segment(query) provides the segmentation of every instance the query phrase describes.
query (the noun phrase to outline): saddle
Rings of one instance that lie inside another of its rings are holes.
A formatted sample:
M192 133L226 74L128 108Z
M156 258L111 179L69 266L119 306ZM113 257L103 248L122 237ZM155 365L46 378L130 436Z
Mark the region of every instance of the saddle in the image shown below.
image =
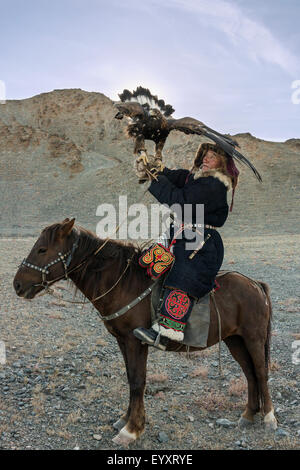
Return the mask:
M180 343L191 347L206 348L209 330L210 320L210 301L211 291L195 302L184 331L184 338ZM164 273L154 287L151 296L151 317L152 323L157 322L159 318L159 308L163 299L164 280L166 276ZM219 271L217 275L217 279L231 272L233 271Z

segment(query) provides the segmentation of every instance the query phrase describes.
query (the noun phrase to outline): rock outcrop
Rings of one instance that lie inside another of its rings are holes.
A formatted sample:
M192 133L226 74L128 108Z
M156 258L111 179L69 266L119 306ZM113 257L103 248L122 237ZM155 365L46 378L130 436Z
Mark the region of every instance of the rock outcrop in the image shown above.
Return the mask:
M43 226L65 217L75 215L83 225L95 230L97 206L103 202L117 204L119 194L127 194L131 204L138 200L145 188L137 185L133 167L133 141L125 135L126 122L113 119L116 112L112 100L100 93L83 91L79 88L53 91L22 100L11 100L0 106L0 180L1 200L0 235L18 234L23 235L35 233ZM253 230L248 224L247 216L252 211L257 220L258 225L271 218L280 224L283 213L292 219L296 214L294 198L296 194L299 178L298 166L300 150L300 139L291 139L283 143L268 142L254 137L249 132L232 136L239 142L242 152L251 159L264 178L262 186L253 178L250 171L241 167L240 183L236 194L232 224L233 229L238 228L239 232ZM203 139L197 136L189 136L174 131L169 136L164 149L164 160L169 167L190 167L197 149ZM151 152L155 146L148 141L147 146ZM281 195L287 195L287 203Z

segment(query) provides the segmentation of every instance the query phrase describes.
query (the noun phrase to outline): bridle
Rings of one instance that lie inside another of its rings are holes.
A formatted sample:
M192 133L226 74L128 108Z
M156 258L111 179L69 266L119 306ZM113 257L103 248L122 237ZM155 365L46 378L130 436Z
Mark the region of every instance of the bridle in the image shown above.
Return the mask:
M91 256L95 256L106 244L110 239L107 237L103 244L98 247L94 252L87 256L84 260L74 267L68 271L73 255L77 247L78 247L79 235L78 236L70 250L63 254L60 252L58 252L58 257L54 260L46 265L42 267L35 265L29 262L25 258L22 262L19 267L24 266L28 267L41 272L42 278L42 283L34 284L33 287L42 287L45 289L41 295L48 294L53 294L53 292L50 288L51 285L60 280L64 279L68 280L70 273L78 269L86 263ZM48 268L60 262L62 262L64 269L64 274L50 281L47 280L47 275L51 273ZM111 291L120 281L126 272L130 265L133 259L134 254L132 257L127 260L127 264L124 270L117 281L114 284L114 285L103 294L95 298L91 299L92 303L98 300L103 297Z
M42 277L42 282L37 284L32 285L35 287L41 286L47 291L49 290L49 286L55 282L62 279L68 279L68 275L71 271L68 272L68 268L72 260L73 255L75 251L78 246L78 237L73 244L71 249L65 253L58 252L58 258L57 258L46 265L41 267L33 264L29 262L25 258L22 262L19 267L24 266L36 270L40 272ZM61 262L63 266L64 270L64 274L56 279L48 281L46 276L50 274L49 268L58 263ZM73 269L77 269L82 263Z

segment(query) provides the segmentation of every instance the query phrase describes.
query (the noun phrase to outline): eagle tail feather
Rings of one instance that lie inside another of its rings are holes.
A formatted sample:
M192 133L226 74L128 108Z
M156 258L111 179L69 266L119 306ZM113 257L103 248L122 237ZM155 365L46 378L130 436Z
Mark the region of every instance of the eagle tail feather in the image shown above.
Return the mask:
M175 110L170 104L165 104L164 100L160 99L155 95L153 95L149 89L139 86L132 92L126 89L119 95L121 102L129 102L133 101L137 102L148 110L153 109L157 109L166 117L170 117Z
M132 97L132 93L129 90L125 89L124 89L122 93L118 95L119 97L122 102L130 101Z

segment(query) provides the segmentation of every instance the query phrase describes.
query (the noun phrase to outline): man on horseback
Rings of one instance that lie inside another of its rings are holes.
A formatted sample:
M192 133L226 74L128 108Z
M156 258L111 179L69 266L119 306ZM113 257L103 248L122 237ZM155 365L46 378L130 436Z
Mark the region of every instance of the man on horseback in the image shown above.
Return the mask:
M175 219L170 228L170 244L175 260L164 281L164 287L163 300L159 308L159 320L150 329L136 328L133 332L135 336L145 343L165 351L168 340L182 341L184 337L184 330L195 301L202 297L213 289L215 278L223 262L224 250L222 239L216 228L223 226L228 216L227 191L236 187L239 173L235 165L232 157L227 154L217 144L201 144L198 150L192 171L182 169L176 170L171 170L161 165L154 172L153 179L153 165L139 165L139 178L144 169L144 176L152 179L148 191L161 203L170 206L177 204L184 209L184 204L192 205L192 212L191 223L186 226ZM196 250L190 250L186 248L186 242L192 240L185 230L192 230L194 234L202 232L204 240ZM196 223L196 204L204 204L204 226ZM179 239L175 237L180 231L182 235ZM232 210L233 200L233 195L230 210Z

